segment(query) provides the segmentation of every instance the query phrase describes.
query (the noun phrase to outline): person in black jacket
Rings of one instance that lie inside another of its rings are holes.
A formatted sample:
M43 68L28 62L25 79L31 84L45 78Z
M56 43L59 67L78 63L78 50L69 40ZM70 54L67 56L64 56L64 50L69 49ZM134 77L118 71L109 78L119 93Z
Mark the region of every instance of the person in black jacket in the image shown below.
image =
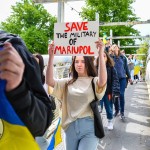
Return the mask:
M3 44L3 50L0 51L0 79L3 79L7 81L6 86L6 95L12 106L20 118L24 123L27 127L33 136L33 137L38 136L42 136L51 123L53 118L53 114L50 101L42 85L41 77L40 72L39 66L34 57L27 49L25 44L21 38L16 35L11 34L7 33L4 31L0 31L0 43Z
M101 100L100 102L101 110L103 109L103 102L106 110L106 112L108 121L108 125L107 126L108 130L113 130L113 101L114 99L119 97L120 95L120 88L119 81L116 70L114 67L114 62L113 60L105 50L104 53L104 58L106 63L107 75L107 86L105 94ZM99 61L99 59L97 59L96 62L96 68L98 69L97 65Z

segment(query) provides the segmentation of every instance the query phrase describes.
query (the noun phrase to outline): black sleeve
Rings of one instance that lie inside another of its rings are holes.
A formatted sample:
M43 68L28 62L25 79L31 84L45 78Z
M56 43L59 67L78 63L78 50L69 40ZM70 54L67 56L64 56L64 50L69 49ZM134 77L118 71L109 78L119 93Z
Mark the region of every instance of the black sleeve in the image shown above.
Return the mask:
M120 87L119 80L116 69L113 67L112 67L111 71L112 69L111 73L112 71L112 94L115 95L119 96L120 94Z
M29 90L26 84L26 82L27 81L23 80L20 86L12 91L8 92L6 92L6 95L8 99L12 105L14 109L20 118L23 122L28 128L34 137L43 135L46 130L49 126L50 125L53 118L53 113L50 107L47 107L50 105L46 105L43 101L45 101L45 99L49 99L45 96L40 94L39 97L36 93L37 96L34 95L32 91Z

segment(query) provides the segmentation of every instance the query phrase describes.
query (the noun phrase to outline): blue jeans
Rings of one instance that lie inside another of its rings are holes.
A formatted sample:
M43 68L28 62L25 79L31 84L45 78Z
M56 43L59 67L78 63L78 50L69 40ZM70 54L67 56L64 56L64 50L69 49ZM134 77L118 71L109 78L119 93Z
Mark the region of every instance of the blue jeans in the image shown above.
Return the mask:
M121 100L117 101L116 100L115 107L115 111L118 112L119 112L120 109L120 113L123 114L124 114L125 100L124 96L126 85L126 78L121 78L120 80L119 78L120 88L120 98L119 99Z
M103 107L103 102L105 107L105 108L107 116L107 119L111 120L113 117L113 107L112 100L110 100L108 99L108 95L105 94L102 99L101 101L100 99L100 104L102 109Z
M95 135L94 132L94 122L93 118L89 117L84 117L86 118L79 118L70 124L69 126L65 131L65 136L66 150L85 150L83 149L90 150L96 150L99 140Z

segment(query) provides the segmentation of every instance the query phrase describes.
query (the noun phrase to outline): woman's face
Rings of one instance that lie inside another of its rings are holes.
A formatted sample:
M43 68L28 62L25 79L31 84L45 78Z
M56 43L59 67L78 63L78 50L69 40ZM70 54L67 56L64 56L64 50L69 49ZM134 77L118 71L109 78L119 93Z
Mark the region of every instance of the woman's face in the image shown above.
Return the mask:
M75 69L77 72L79 77L87 76L87 72L85 66L85 61L83 56L76 56L75 61Z
M129 55L129 58L132 59L132 55Z
M118 56L119 49L117 45L113 45L112 47L112 51L113 50L115 55Z

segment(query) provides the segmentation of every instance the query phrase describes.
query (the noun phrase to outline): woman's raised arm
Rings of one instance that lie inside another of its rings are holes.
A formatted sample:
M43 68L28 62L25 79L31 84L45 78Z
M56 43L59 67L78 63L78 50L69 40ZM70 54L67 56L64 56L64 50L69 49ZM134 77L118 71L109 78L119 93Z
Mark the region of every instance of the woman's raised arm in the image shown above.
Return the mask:
M52 87L54 87L55 83L54 77L53 74L53 67L54 53L54 43L53 43L49 45L48 50L49 57L48 64L46 72L46 84Z

